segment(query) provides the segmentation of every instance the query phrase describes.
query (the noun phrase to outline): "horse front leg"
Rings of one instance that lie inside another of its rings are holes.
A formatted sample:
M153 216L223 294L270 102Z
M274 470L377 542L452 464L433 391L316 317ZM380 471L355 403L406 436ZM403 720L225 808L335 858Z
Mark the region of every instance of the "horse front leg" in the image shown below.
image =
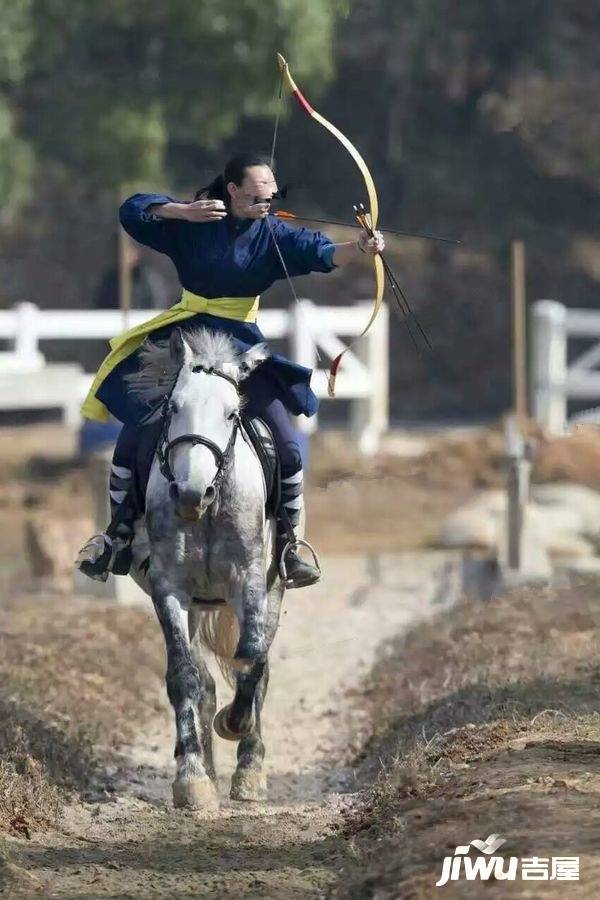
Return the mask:
M255 714L254 703L257 687L263 675L267 659L267 653L274 633L268 627L268 611L265 579L261 569L257 567L253 572L249 571L247 583L243 585L237 598L230 599L239 623L239 640L231 663L236 675L236 689L233 701L218 712L214 721L214 728L219 736L228 740L238 741L251 733L255 725Z
M237 766L231 781L230 798L237 800L260 800L266 798L266 778L263 771L265 748L262 737L261 716L269 681L269 662L267 657L258 679L254 678L254 692L252 696L247 676L239 674L237 680L236 699L239 698L240 708L244 716L244 698L251 709L253 704L254 716L251 730L239 740L237 755ZM267 582L269 586L266 622L266 638L269 648L278 629L284 587L279 577L276 558L273 554L267 573ZM232 717L236 703L235 699L232 705Z
M239 623L239 638L232 664L238 672L250 672L256 663L263 663L266 659L270 642L268 632L268 597L262 561L258 560L246 569L242 583L233 585L228 601L234 609Z
M175 759L178 771L172 786L174 806L179 807L213 807L218 805L217 794L206 769L202 743L199 710L203 707L206 696L206 689L192 655L188 629L187 613L184 608L186 598L177 590L172 588L163 577L151 577L153 603L162 628L166 644L167 658L166 684L168 696L175 713L176 727Z
M192 604L188 616L188 626L193 658L199 671L203 700L199 707L200 727L200 736L205 768L212 781L216 784L216 772L214 762L212 725L216 710L216 683L209 670L203 655L203 647L198 635L201 617L207 614Z
M240 739L237 752L237 765L231 781L230 797L235 800L252 801L266 799L266 779L263 769L263 765L265 754L265 747L262 739L261 724L261 713L268 685L269 675L269 665L267 660L262 667L262 672L254 685L254 694L253 698L254 716L253 725L251 731ZM241 701L247 691L246 682L249 676L238 674L236 696ZM235 720L235 712L236 700L233 701L230 719Z
M249 671L236 673L236 689L233 701L216 715L214 726L218 735L229 740L239 740L236 769L232 777L230 797L236 800L260 800L266 796L266 781L263 771L265 748L262 738L261 713L267 690L269 678L269 664L266 657L253 663ZM267 573L269 588L266 612L262 624L265 646L269 649L277 630L284 587L278 575L276 564L272 561Z

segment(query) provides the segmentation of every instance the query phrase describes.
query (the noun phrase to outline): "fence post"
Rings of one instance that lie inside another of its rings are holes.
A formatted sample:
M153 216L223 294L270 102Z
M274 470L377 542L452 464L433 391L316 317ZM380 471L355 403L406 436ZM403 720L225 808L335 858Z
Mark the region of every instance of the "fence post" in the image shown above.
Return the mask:
M513 241L511 245L511 296L513 337L512 342L513 368L513 408L522 422L527 418L527 404L526 335L526 285L525 246L522 241Z
M359 339L353 353L365 364L371 384L370 396L353 400L351 405L352 415L352 427L360 452L365 455L371 455L377 452L382 434L389 428L389 308L383 303L377 317L366 336ZM370 304L365 308L370 310Z
M532 312L533 324L532 365L533 373L533 414L535 419L544 430L551 434L563 434L566 426L567 412L566 390L567 386L567 340L566 325L567 311L564 305L552 300L541 300L534 303Z
M35 304L23 301L15 305L15 310L17 318L17 326L14 341L14 351L26 370L44 364L44 358L38 349L39 337L38 319L39 311Z
M529 495L529 487L531 463L527 455L526 445L516 417L508 416L505 423L505 441L507 465L507 560L509 569L518 572L522 571L524 550L523 543L524 517Z
M310 318L312 303L300 300L290 305L289 311L290 323L290 343L293 362L314 370L317 362L315 342L310 327ZM316 431L318 423L318 414L309 418L302 416L296 417L296 428L304 434L311 434Z

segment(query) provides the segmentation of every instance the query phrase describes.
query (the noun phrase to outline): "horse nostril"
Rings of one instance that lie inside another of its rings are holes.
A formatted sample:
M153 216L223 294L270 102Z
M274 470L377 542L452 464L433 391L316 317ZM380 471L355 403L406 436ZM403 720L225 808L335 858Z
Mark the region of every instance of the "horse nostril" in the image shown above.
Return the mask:
M169 491L170 497L171 499L176 501L178 498L179 494L179 490L177 484L173 482L173 483L170 484Z
M210 505L214 500L216 496L216 489L213 485L209 485L206 489L204 494L203 501L204 505Z
M202 498L202 495L200 491L189 485L189 483L183 483L178 486L177 493L177 501L179 505L189 508L196 508L200 506Z

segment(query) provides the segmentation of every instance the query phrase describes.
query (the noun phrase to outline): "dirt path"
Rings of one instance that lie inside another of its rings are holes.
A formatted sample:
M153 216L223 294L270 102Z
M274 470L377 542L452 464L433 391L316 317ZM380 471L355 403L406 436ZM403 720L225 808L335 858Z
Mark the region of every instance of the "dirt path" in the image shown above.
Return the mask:
M327 559L323 585L302 594L289 594L272 655L272 682L266 704L264 729L268 756L269 802L245 805L227 800L228 779L233 767L235 747L219 740L217 761L221 776L221 809L211 814L174 811L169 803L172 774L172 721L167 709L125 755L123 768L106 773L106 790L67 810L59 833L34 835L31 841L10 840L11 850L20 868L28 872L28 886L10 896L81 897L316 897L326 895L350 849L337 832L342 808L354 802L360 787L351 768L343 764L360 745L367 723L364 711L354 708L350 689L358 684L375 660L381 641L402 631L456 598L458 567L452 556L441 553Z

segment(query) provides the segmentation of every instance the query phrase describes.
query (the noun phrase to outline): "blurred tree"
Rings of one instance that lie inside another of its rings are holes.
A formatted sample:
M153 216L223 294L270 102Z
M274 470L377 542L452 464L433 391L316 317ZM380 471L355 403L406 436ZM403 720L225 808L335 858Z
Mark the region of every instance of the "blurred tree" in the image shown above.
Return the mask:
M219 0L191 3L187 0L145 0L21 0L21 52L13 47L11 67L19 84L11 99L22 112L22 131L40 156L58 161L74 175L108 187L139 180L163 183L165 154L168 141L211 148L233 133L244 116L272 111L276 80L275 49L284 48L302 75L314 83L325 82L332 72L332 34L338 18L347 8L346 0L233 0L225 5Z
M17 136L18 118L10 105L10 98L27 75L27 58L33 36L30 17L32 0L4 0L0 4L0 193L2 197L2 220L6 223L13 211L29 196L33 164L33 154L31 148Z
M597 99L600 88L598 57L599 20L597 8L586 0L522 0L518 3L493 0L356 0L342 43L341 64L345 74L375 67L381 72L380 89L370 100L380 126L371 134L374 150L397 186L398 167L404 164L408 145L422 150L427 141L443 140L450 157L453 151L452 143L467 135L472 143L474 135L512 133L535 165L550 175L577 177L592 186L600 184L600 118L597 114Z

